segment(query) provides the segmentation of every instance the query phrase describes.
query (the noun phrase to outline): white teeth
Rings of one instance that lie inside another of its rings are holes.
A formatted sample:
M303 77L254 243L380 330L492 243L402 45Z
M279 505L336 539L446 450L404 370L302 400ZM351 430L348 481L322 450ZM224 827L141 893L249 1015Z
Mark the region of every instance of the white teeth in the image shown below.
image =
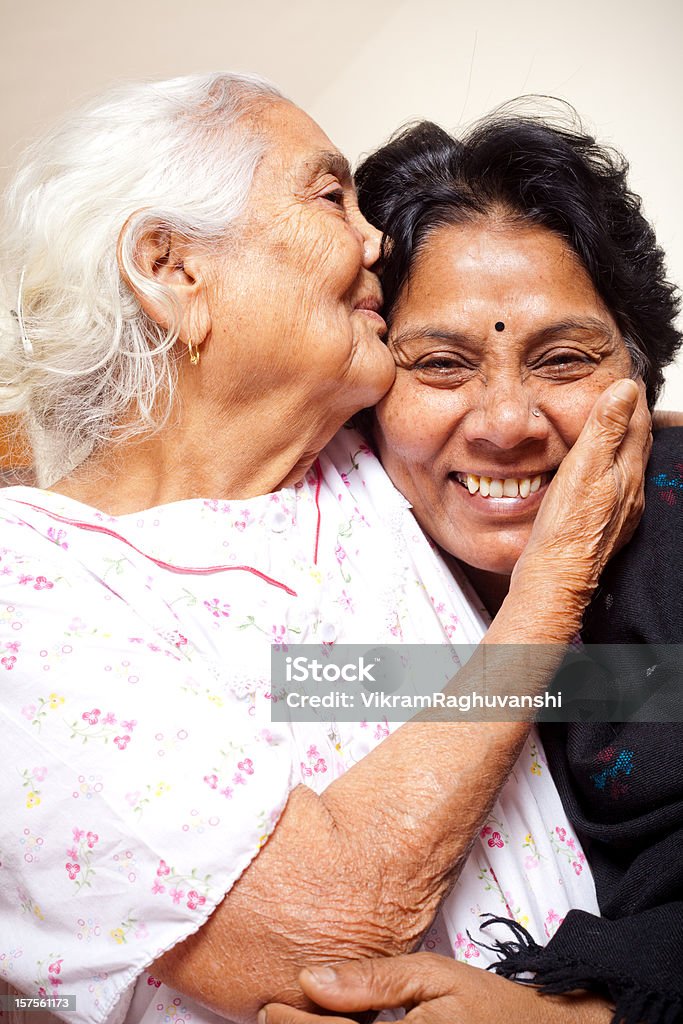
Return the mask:
M489 497L497 499L520 497L524 499L530 495L537 492L541 486L542 480L542 475L537 475L533 477L517 478L492 478L469 473L457 473L457 478L472 496L478 492L484 497Z

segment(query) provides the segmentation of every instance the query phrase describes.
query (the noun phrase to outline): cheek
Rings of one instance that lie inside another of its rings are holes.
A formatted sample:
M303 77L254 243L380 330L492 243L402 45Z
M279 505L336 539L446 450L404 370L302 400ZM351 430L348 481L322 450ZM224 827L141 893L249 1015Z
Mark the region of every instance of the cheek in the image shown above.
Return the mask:
M597 372L573 386L559 389L553 392L552 401L549 407L552 421L567 446L572 448L584 426L596 401L605 389L622 376L628 375L628 371L622 374L619 370L611 371L606 369Z

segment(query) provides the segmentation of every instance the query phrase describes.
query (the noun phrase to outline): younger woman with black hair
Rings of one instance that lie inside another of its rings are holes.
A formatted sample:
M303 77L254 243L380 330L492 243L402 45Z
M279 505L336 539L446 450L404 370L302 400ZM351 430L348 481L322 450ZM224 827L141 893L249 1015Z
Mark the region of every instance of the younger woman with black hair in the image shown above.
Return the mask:
M405 130L364 162L356 175L361 210L384 234L383 284L390 331L387 342L397 364L397 382L366 422L384 466L456 573L462 568L492 615L500 607L549 482L575 440L595 397L617 377L630 374L643 380L651 408L682 338L674 323L679 303L677 290L666 280L663 254L627 180L627 163L572 123L563 126L503 111L456 139L429 122ZM547 728L532 772L550 766L570 819L585 845L602 915L572 910L555 930L531 939L506 897L499 917L511 919L512 934L498 931L499 971L512 978L529 971L547 994L589 989L616 1004L612 1020L629 1024L683 1020L683 784L679 725L584 724ZM584 623L584 639L593 643L682 643L680 601L683 489L683 431L666 430L657 435L648 474L646 513L633 542L610 564ZM546 1020L609 1020L612 1011L579 1001L550 999L540 1008L489 975L478 979L464 965L437 958L343 966L330 984L301 975L308 995L334 1011L422 1003L419 1020L431 1023L488 1020L495 1001L502 1021L540 1012ZM271 1010L275 1024L304 1018ZM535 855L532 833L527 836L529 859Z

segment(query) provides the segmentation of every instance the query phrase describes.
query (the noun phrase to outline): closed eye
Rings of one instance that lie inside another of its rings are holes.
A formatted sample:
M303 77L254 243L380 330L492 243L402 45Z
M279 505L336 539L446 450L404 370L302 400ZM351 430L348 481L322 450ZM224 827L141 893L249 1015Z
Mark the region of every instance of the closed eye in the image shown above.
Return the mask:
M344 207L345 194L343 188L338 188L322 194L321 198L330 202L342 208Z

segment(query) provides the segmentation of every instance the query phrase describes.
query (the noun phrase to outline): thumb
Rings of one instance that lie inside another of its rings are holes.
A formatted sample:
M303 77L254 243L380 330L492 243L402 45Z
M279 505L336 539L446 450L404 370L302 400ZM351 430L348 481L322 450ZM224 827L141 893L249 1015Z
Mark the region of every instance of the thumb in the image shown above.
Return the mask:
M638 384L629 378L625 378L618 381L605 390L596 401L577 442L577 446L590 445L599 439L601 450L605 456L612 456L623 440L636 407L640 391Z
M348 961L332 966L306 968L300 972L299 981L306 995L325 1008L347 1012L409 1006L452 992L458 972L458 965L448 958L429 953L418 953L401 956Z

